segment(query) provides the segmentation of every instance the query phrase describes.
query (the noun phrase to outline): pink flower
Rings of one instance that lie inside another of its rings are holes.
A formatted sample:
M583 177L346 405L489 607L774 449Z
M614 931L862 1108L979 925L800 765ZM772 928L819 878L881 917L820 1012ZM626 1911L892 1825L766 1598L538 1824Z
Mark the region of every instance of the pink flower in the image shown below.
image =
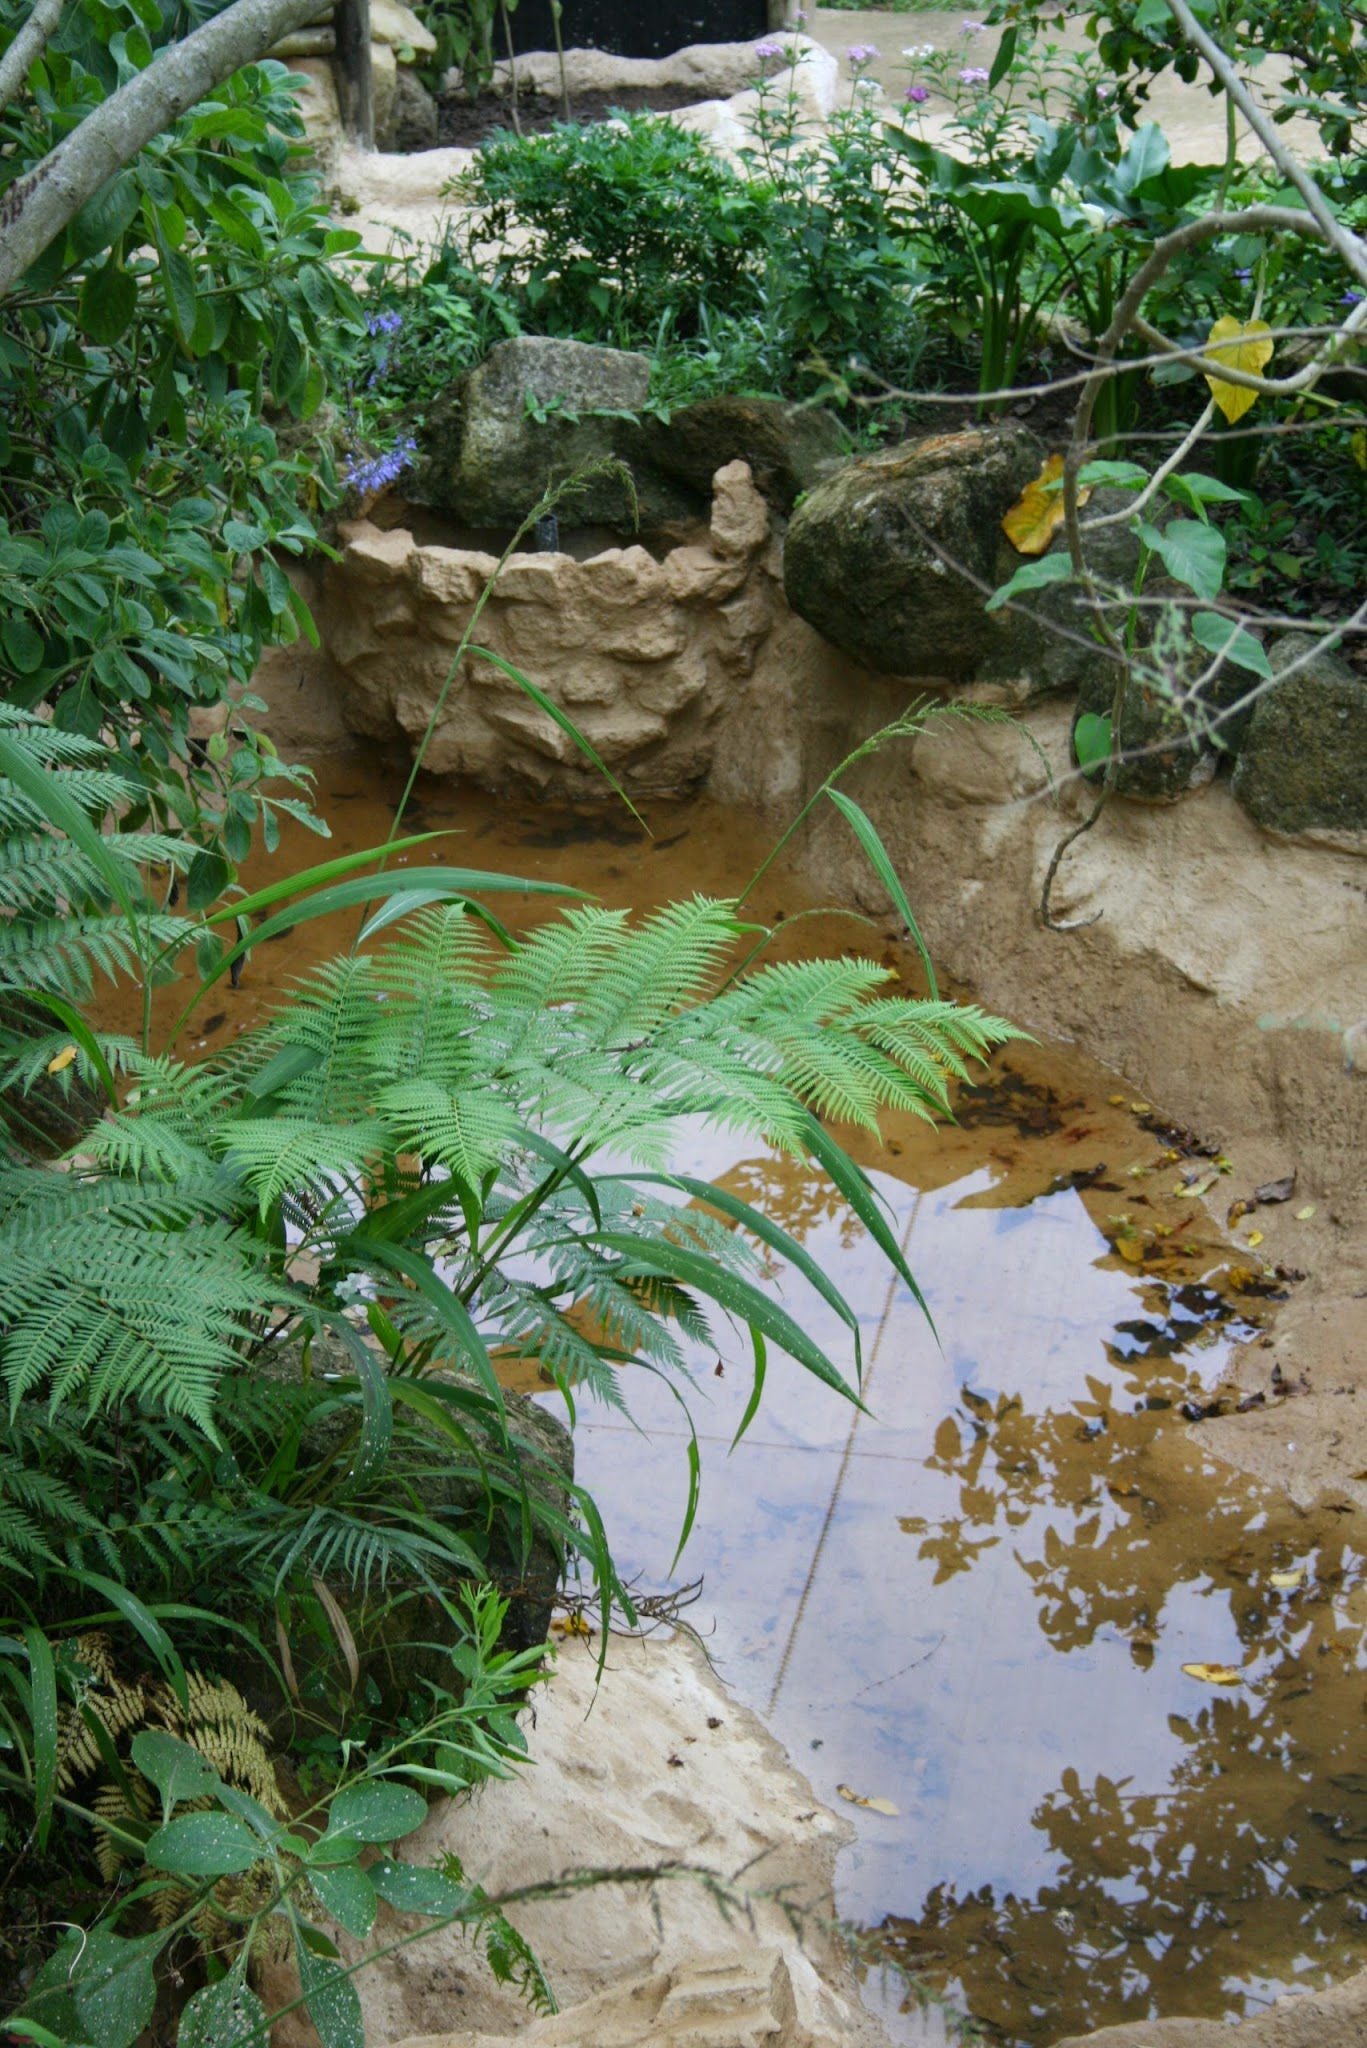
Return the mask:
M852 69L861 69L876 59L879 54L877 46L862 44L856 44L846 49L846 59Z
M987 84L990 76L988 68L972 66L960 69L957 74L959 82L966 86L981 86Z
M783 54L782 48L779 44L769 41L760 41L754 47L754 56L762 62L780 58Z
M985 25L980 22L965 19L961 24L960 34L967 38L972 38L984 32Z
M930 97L928 89L920 84L909 87L904 96L906 101L918 105L925 103Z

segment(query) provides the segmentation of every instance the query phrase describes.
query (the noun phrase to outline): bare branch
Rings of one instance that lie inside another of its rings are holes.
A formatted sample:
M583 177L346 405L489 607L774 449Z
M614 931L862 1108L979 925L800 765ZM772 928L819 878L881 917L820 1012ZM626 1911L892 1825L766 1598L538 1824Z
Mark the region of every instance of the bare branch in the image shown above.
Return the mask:
M1205 58L1218 82L1276 164L1300 194L1328 244L1362 284L1367 285L1367 246L1339 222L1313 178L1284 145L1273 123L1253 97L1230 60L1197 21L1186 0L1169 0L1170 8L1188 42Z
M65 0L37 0L32 12L0 59L0 111L8 106L22 87L33 64L42 54L61 17Z
M180 41L160 52L150 65L98 106L45 158L0 194L0 298L4 297L83 206L118 171L208 92L237 70L261 57L280 37L317 15L318 0L234 0L234 4Z

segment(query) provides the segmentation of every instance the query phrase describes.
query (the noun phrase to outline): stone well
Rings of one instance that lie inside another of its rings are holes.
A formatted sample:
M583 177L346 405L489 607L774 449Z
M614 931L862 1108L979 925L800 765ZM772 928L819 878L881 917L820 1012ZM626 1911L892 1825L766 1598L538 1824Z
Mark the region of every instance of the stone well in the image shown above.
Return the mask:
M715 473L710 521L695 537L657 557L643 545L615 546L581 560L570 552L516 553L509 558L474 629L471 643L503 657L567 712L603 761L634 791L675 792L700 784L710 772L722 715L755 668L756 657L782 611L781 574L768 511L745 463L736 460ZM455 662L476 606L498 568L497 556L476 547L422 545L406 527L385 531L363 519L342 527L342 557L328 572L323 601L323 637L338 670L342 715L351 731L417 749L439 702L441 706L424 765L434 774L470 776L495 787L519 783L560 795L602 794L602 779L569 737L504 669L472 652Z

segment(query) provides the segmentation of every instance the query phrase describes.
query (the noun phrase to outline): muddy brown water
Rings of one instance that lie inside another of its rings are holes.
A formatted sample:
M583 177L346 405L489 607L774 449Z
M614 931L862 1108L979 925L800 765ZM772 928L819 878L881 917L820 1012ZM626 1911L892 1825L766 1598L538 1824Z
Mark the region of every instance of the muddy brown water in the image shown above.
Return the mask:
M838 1282L863 1323L868 1417L776 1360L761 1413L739 1450L727 1451L751 1386L744 1346L695 1357L690 1398L704 1453L699 1523L671 1582L703 1578L689 1613L728 1684L756 1708L859 1837L841 1861L839 1909L868 1931L869 1996L906 2040L942 2040L953 2020L912 2010L879 1964L904 1966L999 2044L1039 2044L1127 2017L1244 2014L1359 1963L1367 1911L1367 1761L1362 1747L1367 1580L1359 1519L1329 1501L1308 1513L1218 1464L1187 1417L1215 1402L1232 1345L1259 1337L1283 1291L1225 1240L1197 1184L1220 1170L1074 1047L1009 1047L945 1130L890 1116L885 1150L853 1145L884 1195L936 1321L940 1341L830 1190L785 1160L700 1128L682 1168L722 1179L772 1210ZM446 831L432 858L576 884L611 902L643 906L695 891L731 893L768 850L761 828L707 803L653 806L651 842L619 811L559 806L423 785L408 826ZM600 1500L621 1564L645 1592L666 1586L687 1491L684 1434L673 1401L648 1385L632 1394L632 1417L580 1414L578 1472ZM221 988L202 1002L181 1049L202 1056L248 1026L296 975L351 940L349 916L259 948L237 991ZM384 839L400 777L367 756L321 764L318 797L332 844L294 836L251 879ZM786 950L851 947L905 966L893 934L836 916L792 926ZM797 1277L776 1268L772 1282L847 1371L847 1333ZM791 871L773 870L750 907L767 922L813 907ZM1294 1441L1297 1409L1268 1352L1267 1393ZM515 927L551 911L508 896L495 904ZM155 1008L163 1031L180 992L160 991Z

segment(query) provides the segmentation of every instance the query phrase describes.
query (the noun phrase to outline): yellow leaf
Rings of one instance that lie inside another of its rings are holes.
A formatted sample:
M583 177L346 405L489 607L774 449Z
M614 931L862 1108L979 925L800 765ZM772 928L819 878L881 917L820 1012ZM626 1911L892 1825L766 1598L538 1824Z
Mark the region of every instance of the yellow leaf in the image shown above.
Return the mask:
M1141 1263L1144 1257L1146 1248L1142 1239L1131 1235L1121 1235L1115 1239L1115 1250L1128 1263Z
M1225 316L1214 323L1207 341L1206 354L1244 374L1260 374L1271 359L1275 349L1271 330L1265 321L1241 322L1231 316ZM1250 388L1233 384L1207 371L1205 375L1215 405L1227 422L1234 423L1256 403L1258 393Z
M1196 1662L1183 1664L1182 1672L1203 1683L1220 1686L1233 1686L1242 1682L1241 1672L1232 1666L1210 1663Z
M47 1064L46 1070L49 1075L60 1073L70 1066L75 1060L77 1056L77 1049L75 1045L68 1045Z
M1059 453L1048 456L1038 476L1029 483L1020 497L1002 519L1002 529L1019 553L1028 556L1038 556L1044 553L1064 519L1064 496L1061 489L1048 487L1058 484L1063 475L1064 459ZM1090 491L1083 489L1078 492L1079 506L1087 501Z
M1108 1102L1111 1106L1122 1107L1125 1105L1127 1098L1122 1094L1113 1094L1108 1097Z
M1286 1591L1298 1589L1305 1583L1305 1573L1303 1567L1272 1572L1270 1576L1272 1587Z
M551 1624L553 1629L568 1637L576 1637L591 1638L593 1631L583 1614L578 1612L572 1612L562 1616L554 1617Z
M1129 1107L1133 1114L1140 1116L1152 1114L1152 1105L1146 1101L1135 1100L1130 1102Z
M1296 1220L1309 1220L1316 1214L1316 1204L1307 1204L1295 1212Z
M899 1810L893 1802L881 1797L866 1797L858 1794L845 1784L838 1784L836 1788L838 1795L848 1802L860 1807L886 1815L895 1816L899 1815Z
M1255 1247L1261 1244L1264 1240L1264 1234L1260 1231L1256 1230L1251 1232L1247 1240L1248 1247Z

